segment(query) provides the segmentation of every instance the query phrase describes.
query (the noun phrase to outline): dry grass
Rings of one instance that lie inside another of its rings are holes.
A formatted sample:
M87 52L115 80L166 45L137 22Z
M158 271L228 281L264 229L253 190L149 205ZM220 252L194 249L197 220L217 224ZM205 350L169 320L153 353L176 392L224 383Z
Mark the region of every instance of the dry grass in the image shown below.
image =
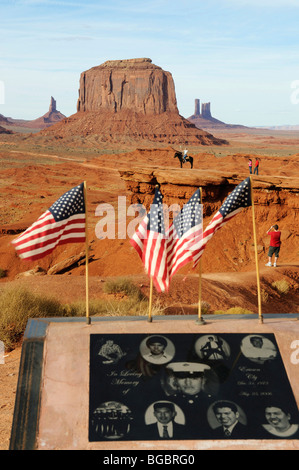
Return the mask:
M104 288L105 293L114 294L121 293L130 297L136 298L136 299L140 301L145 300L145 297L138 287L130 280L126 278L118 278L120 279L113 280L109 280L105 283Z
M14 348L22 338L29 318L73 317L86 317L86 305L85 301L80 301L69 304L63 304L55 299L36 294L24 288L14 288L8 287L0 290L0 340L4 343L6 351ZM118 285L107 286L107 289L117 292L126 292L126 296L122 300L114 299L109 300L103 299L91 300L89 303L89 316L148 316L148 301L139 290L129 283L122 280ZM163 309L158 303L153 305L152 310L152 315L158 315L163 313Z
M27 322L29 318L45 317L64 316L64 313L60 303L53 299L36 295L29 291L22 288L15 289L9 288L4 288L0 296L0 340L4 342L6 350L12 349L20 340L25 330Z
M280 294L286 294L289 292L290 286L288 282L284 279L281 280L277 281L276 281L271 284Z
M242 314L253 314L253 312L249 310L245 309L241 307L232 307L225 311L223 310L218 310L214 311L214 314L233 314L237 315Z

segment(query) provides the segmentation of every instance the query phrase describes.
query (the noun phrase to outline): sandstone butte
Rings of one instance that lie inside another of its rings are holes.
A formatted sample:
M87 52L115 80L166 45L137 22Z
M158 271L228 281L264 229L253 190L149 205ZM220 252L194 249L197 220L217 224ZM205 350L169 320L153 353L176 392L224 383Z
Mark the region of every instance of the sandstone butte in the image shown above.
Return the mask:
M127 142L131 140L146 140L171 144L190 145L227 145L227 140L217 138L205 131L200 129L179 114L175 91L175 86L171 73L152 63L151 59L146 58L109 61L81 73L77 106L77 113L42 131L43 135L53 135L59 138L68 137L76 135L85 137L97 135L100 142Z
M0 123L1 127L0 129L0 133L11 133L10 129L20 128L37 129L43 129L50 126L66 117L66 116L56 109L56 100L51 96L49 111L42 116L36 119L32 120L28 120L8 118L0 114ZM18 130L15 131L18 132Z

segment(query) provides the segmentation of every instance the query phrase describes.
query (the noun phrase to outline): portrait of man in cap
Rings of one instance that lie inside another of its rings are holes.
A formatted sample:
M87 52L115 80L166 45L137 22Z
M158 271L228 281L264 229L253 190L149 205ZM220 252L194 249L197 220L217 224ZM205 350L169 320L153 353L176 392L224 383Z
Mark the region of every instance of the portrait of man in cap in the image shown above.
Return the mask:
M183 439L185 434L185 419L182 411L173 403L169 401L159 401L152 404L147 411L145 415L146 429L146 434L148 439Z
M218 380L216 375L213 371L210 366L201 363L187 362L174 362L169 364L165 368L165 379L162 384L166 394L171 395L177 395L197 398L201 393L214 394L218 389Z

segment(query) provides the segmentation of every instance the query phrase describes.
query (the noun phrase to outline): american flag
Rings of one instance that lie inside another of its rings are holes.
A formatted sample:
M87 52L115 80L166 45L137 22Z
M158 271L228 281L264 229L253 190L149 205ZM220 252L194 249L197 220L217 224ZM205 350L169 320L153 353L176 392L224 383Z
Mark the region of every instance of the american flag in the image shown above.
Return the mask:
M143 263L147 274L152 278L158 292L165 291L168 287L169 278L168 273L166 246L166 241L163 208L163 197L159 189L156 187L154 199L149 212L142 221L130 241L131 245L135 248Z
M175 218L167 233L167 255L169 275L170 279L179 269L193 259L193 251L200 248L203 234L202 215L202 208L199 188L184 206L180 212Z
M83 193L84 184L82 183L73 188L60 197L48 210L39 217L39 219L24 232L15 239L12 243L20 257L26 260L37 260L51 253L58 245L75 242L85 242L85 215L84 192Z
M193 268L196 267L202 255L207 243L218 230L236 215L244 208L252 205L251 196L251 186L250 177L248 177L238 185L226 199L218 211L212 219L204 231L202 241L199 248L193 252L193 259L194 263Z

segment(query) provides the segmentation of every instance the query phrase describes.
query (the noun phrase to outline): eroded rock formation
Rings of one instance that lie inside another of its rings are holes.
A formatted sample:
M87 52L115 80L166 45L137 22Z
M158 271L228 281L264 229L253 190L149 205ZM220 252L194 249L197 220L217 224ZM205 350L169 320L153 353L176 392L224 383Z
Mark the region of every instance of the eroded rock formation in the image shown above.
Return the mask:
M65 118L66 116L56 109L56 100L51 96L49 111L42 116L34 120L27 120L8 118L0 114L0 124L4 126L12 127L16 127L34 129L43 129L49 127Z
M116 112L123 110L131 110L138 113L147 114L160 114L164 112L173 112L178 113L174 83L171 73L165 71L152 63L151 59L143 58L145 59L139 59L108 61L103 64L82 73L80 79L79 97L77 107L77 111L95 111L104 110Z
M49 109L49 111L45 114L36 120L30 121L30 125L31 127L42 128L48 127L58 122L59 122L66 117L66 116L56 109L56 100L52 97L51 97Z
M148 208L152 201L156 183L159 184L164 197L164 202L169 205L176 203L185 204L199 186L202 188L203 201L205 201L204 214L208 216L220 207L227 195L245 178L245 174L239 176L229 171L193 170L169 169L165 170L159 169L140 168L136 167L136 170L119 170L121 177L126 183L127 193L130 203L139 203L143 204ZM299 187L299 178L289 179L277 176L255 176L254 181L254 199L259 206L269 207L269 213L272 205L275 209L282 205L287 215L287 211L293 211L297 214L299 207L298 195Z
M143 204L148 211L155 191L155 185L159 184L163 197L163 202L168 209L169 223L178 211L190 198L195 191L200 187L202 191L203 217L203 223L204 229L221 206L226 198L247 175L236 174L229 170L217 171L207 170L155 169L136 167L135 170L120 171L121 178L125 182L127 198L130 204ZM299 177L292 178L269 176L255 176L253 180L253 193L255 221L257 236L257 245L258 257L261 267L265 264L270 237L266 233L271 225L278 223L282 236L281 263L295 263L297 244L297 220L299 208L299 200L298 196L299 184ZM255 258L253 232L253 212L252 207L247 207L230 221L213 239L206 249L204 264L214 271L224 272L224 264L230 265L231 270L244 270L249 266L254 269ZM213 259L213 267L209 264Z
M77 113L71 116L49 130L44 131L43 134L66 138L76 135L92 140L92 136L97 136L97 141L124 144L141 141L159 142L184 146L189 145L223 145L228 144L226 140L216 138L209 133L198 128L180 115L178 111L174 84L172 75L152 63L150 58L108 61L82 73L80 79L79 98L77 104Z
M245 126L230 124L228 124L213 117L211 111L211 102L201 104L201 112L200 109L200 100L195 98L195 110L193 115L187 118L190 123L194 124L197 128L204 129L231 129L246 128Z

